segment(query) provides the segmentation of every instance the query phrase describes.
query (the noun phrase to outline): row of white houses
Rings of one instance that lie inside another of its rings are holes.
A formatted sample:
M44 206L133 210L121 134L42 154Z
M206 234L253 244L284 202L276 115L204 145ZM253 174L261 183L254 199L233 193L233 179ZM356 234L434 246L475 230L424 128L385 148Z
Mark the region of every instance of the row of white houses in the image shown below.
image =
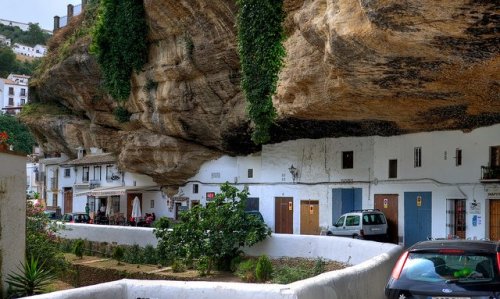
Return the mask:
M355 209L377 208L383 211L389 220L391 241L407 246L430 237L437 238L455 236L474 239L500 239L500 124L474 130L470 132L452 131L431 132L388 137L381 136L313 139L303 139L262 146L262 151L251 155L234 157L226 156L205 163L196 175L187 181L171 199L149 177L120 171L116 166L114 157L94 149L86 156L80 148L79 159L71 161L60 157L41 160L47 184L46 193L47 205L60 206L63 212L82 211L88 202L94 211L101 206L111 204L113 213L130 214L132 199L137 196L141 199L143 213L154 213L158 216L177 218L178 212L199 204L205 205L219 190L220 183L229 182L240 188L248 187L250 194L248 209L260 211L266 222L275 233L319 234L335 222L342 213Z

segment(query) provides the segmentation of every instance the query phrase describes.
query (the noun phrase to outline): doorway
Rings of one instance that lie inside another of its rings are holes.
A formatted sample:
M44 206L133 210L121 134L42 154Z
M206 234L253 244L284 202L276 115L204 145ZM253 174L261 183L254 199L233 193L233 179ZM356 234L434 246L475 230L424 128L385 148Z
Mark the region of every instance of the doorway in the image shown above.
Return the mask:
M73 207L73 193L72 188L64 188L64 213L72 213Z
M356 210L362 210L362 188L336 188L332 190L332 225L334 225L342 214Z
M293 197L275 197L275 233L293 234Z
M404 199L404 246L408 247L420 241L423 241L432 235L432 192L404 192Z
M447 224L446 222L447 228L447 233L449 237L455 236L465 240L466 236L466 199L448 199L447 204Z
M489 235L490 235L489 239L495 241L499 241L500 239L500 199L490 199L489 202L490 202L489 213Z
M319 200L301 200L300 219L300 234L309 235L320 235L319 218Z
M375 194L374 208L380 210L385 214L388 224L388 230L389 242L396 244L400 243L399 242L398 231L398 200L399 194Z

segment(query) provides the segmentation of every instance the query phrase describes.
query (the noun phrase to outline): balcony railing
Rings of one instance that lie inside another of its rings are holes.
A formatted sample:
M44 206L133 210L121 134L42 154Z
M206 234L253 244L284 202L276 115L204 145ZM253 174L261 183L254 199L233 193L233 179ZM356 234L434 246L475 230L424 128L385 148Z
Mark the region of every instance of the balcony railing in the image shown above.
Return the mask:
M481 166L481 181L484 182L496 182L500 181L500 167L496 166L492 167L488 166Z
M99 181L101 180L90 180L89 183L89 188L92 189L100 187L101 182Z

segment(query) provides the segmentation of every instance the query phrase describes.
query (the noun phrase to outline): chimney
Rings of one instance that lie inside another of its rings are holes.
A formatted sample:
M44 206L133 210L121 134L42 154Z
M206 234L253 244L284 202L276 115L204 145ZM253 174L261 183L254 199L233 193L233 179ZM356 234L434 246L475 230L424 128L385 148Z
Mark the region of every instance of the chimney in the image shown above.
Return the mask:
M68 4L67 9L67 23L69 24L70 21L73 16L74 8L75 7L71 4Z
M54 27L53 31L55 32L56 31L60 28L60 17L58 16L54 16Z

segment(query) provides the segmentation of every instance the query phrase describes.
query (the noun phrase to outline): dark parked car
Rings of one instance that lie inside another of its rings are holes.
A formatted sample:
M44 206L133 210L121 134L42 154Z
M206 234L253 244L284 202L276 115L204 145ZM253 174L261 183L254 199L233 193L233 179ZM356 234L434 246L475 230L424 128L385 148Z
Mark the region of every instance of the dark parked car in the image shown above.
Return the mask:
M88 214L81 212L83 213L67 213L63 215L62 220L62 221L72 223L88 223L90 222L90 218Z
M45 210L44 212L50 220L60 220L62 217L63 216L59 213L61 212L55 211Z
M248 215L252 215L254 216L263 222L264 222L264 219L261 213L257 210L249 210L244 212Z
M385 296L390 299L410 298L421 299L431 299L435 298L446 299L462 298L493 299L500 299L500 242L459 240L434 240L420 242L411 247L400 257L393 270L385 289Z

